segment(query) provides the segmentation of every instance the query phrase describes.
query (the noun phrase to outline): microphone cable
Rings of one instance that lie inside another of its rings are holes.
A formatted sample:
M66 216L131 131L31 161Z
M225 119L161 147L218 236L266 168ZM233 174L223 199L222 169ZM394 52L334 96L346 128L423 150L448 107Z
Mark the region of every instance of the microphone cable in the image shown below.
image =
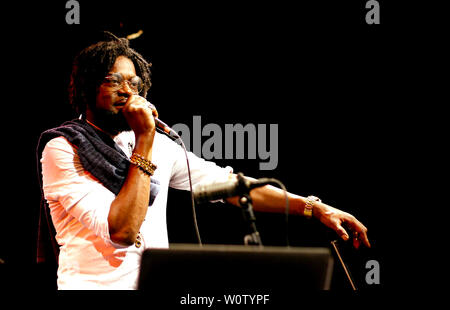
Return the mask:
M283 191L285 198L285 226L286 232L285 239L286 237L285 243L286 241L286 247L290 247L289 236L289 215L290 209L288 193L284 184L280 181L276 179L272 178L269 179L270 183L274 183L278 185Z
M286 246L290 248L289 235L289 215L290 209L288 193L285 186L280 180L273 178L259 178L261 179L257 179L257 183L262 184L267 184L265 185L271 184L275 184L279 186L282 190L285 198L285 207L284 209L285 213L285 227L286 231L285 238Z
M176 137L170 135L162 129L156 126L156 130L170 138L181 146L184 152L186 160L188 175L190 192L191 200L192 212L193 216L193 220L196 236L199 246L202 247L202 242L198 226L196 210L194 197L190 167L188 155L187 150L183 141L180 136Z
M177 139L180 140L180 144L182 147L184 151L186 159L188 173L190 192L192 209L194 226L198 243L201 248L202 246L202 242L198 226L197 219L195 203L193 190L192 183L191 174L188 156L186 148L181 138Z

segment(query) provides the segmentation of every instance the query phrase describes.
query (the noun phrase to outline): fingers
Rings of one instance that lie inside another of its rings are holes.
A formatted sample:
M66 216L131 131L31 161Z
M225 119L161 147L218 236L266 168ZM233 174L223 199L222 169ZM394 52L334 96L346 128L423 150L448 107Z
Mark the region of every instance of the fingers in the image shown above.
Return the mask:
M147 101L147 105L152 111L153 116L156 118L158 118L159 115L157 110L155 106L151 103Z
M152 109L149 102L144 98L140 96L136 95L131 95L128 99L125 105L122 110L122 112L131 128L135 133L137 135L147 135L149 134L154 135L155 128L155 124L154 117L157 117L158 114L155 108Z
M154 108L154 106L149 103L146 99L140 96L136 95L132 95L128 98L127 103L127 105L131 105L135 107L136 108L151 108L150 105Z
M350 228L352 232L353 241L353 245L357 250L361 244L362 243L369 248L371 247L367 234L368 229L360 222L355 218L354 217L348 221L348 225Z
M370 248L371 246L367 234L367 228L355 218L351 215L350 217L338 222L335 229L336 233L345 241L349 240L350 236L346 230L342 225L344 222L348 228L351 232L351 236L353 245L357 250L360 247L361 243Z
M371 245L367 236L367 228L365 228L362 233L359 234L358 239L358 240L362 240L363 244L369 248L371 247Z
M136 110L141 109L145 112L147 111L151 111L152 116L157 118L158 117L158 113L155 106L148 101L143 97L136 95L131 95L129 99L127 100L126 109L127 110L134 108Z
M354 248L358 249L359 248L361 243L360 242L360 238L359 240L357 233L352 240L353 240L353 244Z
M345 241L349 240L349 236L345 229L344 229L340 223L338 223L335 230L338 235Z
M151 110L152 111L152 115L157 118L159 116L158 112L156 108L152 103L148 101L144 98L142 97L138 97L141 98L145 101L143 103L145 108L147 108Z

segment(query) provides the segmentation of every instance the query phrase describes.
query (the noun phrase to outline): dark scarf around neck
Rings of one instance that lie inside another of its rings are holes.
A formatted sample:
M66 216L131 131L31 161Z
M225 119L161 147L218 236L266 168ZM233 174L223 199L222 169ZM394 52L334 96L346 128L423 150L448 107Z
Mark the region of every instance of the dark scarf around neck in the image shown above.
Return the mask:
M37 157L38 177L41 190L41 200L38 233L37 260L38 264L49 260L53 261L52 256L48 253L53 252L53 257L57 260L59 253L59 247L55 239L56 232L51 219L47 202L45 201L42 183L42 169L40 161L44 149L47 143L54 138L62 136L77 147L77 153L80 159L82 166L101 182L105 187L116 195L118 194L124 183L127 175L130 163L128 158L109 135L95 129L84 120L78 119L66 122L59 127L47 130L42 133L38 142L37 151ZM152 205L159 190L159 182L152 177L151 182L150 205Z

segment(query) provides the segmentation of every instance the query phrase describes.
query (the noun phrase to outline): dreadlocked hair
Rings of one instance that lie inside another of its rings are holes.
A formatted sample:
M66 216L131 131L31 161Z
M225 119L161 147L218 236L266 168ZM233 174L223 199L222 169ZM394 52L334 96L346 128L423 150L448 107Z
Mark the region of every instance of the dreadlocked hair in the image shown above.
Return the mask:
M109 32L104 31L104 34L107 40L96 43L82 50L75 58L72 66L72 70L69 87L69 102L78 114L85 115L87 105L94 106L98 88L103 82L105 77L110 71L118 56L124 56L130 59L133 63L136 70L136 74L143 80L143 88L139 95L146 98L147 93L151 86L151 63L149 63L138 53L129 46L129 41L125 38L119 38Z

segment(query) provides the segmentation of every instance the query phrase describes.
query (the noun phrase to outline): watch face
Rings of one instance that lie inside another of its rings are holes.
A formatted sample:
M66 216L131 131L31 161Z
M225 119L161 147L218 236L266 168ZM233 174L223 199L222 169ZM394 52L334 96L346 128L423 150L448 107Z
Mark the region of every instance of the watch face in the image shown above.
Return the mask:
M321 201L321 199L315 196L308 196L308 198L314 201L322 202Z

